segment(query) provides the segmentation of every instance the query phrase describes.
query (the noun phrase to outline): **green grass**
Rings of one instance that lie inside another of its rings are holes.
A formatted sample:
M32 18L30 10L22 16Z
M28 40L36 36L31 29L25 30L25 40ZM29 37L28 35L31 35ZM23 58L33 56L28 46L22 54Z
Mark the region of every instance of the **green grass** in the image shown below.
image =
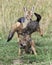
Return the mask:
M31 65L52 65L50 64L52 61L52 0L0 0L0 65L14 65L13 61L14 63L14 60L19 60L20 58L23 62L21 65L25 65L26 64L27 65L31 63L33 64ZM32 10L31 9L34 4L34 12L35 12L39 13L42 17L41 21L40 22L40 26L43 30L44 34L45 33L43 37L42 37L37 33L33 34L32 37L32 38L35 42L37 54L37 56L36 56L29 54L25 54L21 56L18 55L18 46L19 48L17 41L16 37L17 38L16 34L15 37L8 43L7 44L6 39L7 37L12 24L16 22L15 21L20 17L23 16L24 13L23 8L23 7L27 7L28 10ZM16 65L20 65L21 64L14 64Z
M49 65L51 61L52 62L52 37L51 36L52 34L51 35L47 34L42 37L41 36L39 36L39 34L36 33L32 35L32 39L34 39L35 40L36 50L37 51L37 56L31 54L25 54L20 56L18 55L18 49L19 47L18 46L17 40L12 39L10 42L7 43L5 39L2 40L2 39L0 40L0 65L11 65L11 64L14 65L13 63L13 60L18 60L18 59L21 59L23 61L23 64L21 64L21 65L24 65L27 64L27 65L31 63L33 65L35 63L36 65ZM35 35L34 37L33 35ZM36 35L35 34L36 34ZM17 64L18 65L18 64ZM20 64L19 65L20 65Z

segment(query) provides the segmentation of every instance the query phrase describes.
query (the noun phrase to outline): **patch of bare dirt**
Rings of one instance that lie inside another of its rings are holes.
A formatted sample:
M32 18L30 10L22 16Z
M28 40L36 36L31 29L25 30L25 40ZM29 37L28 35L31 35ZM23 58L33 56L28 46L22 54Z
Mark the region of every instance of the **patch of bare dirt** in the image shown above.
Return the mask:
M23 64L23 61L20 59L15 59L17 60L13 60L13 65L17 65L20 64L18 65Z

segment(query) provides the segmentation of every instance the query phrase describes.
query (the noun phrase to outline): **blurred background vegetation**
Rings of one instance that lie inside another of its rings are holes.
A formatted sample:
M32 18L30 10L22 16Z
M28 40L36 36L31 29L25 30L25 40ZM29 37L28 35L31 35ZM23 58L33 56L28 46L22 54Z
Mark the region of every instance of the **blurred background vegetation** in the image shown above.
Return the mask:
M23 16L24 10L23 12L23 7L28 7L26 8L30 10L34 5L34 12L35 12L39 13L42 17L40 24L40 25L42 28L44 32L45 33L46 33L49 27L52 23L52 0L0 0L0 38L4 38L7 37L9 31L12 24L14 24L17 19L22 16Z
M0 65L24 65L30 62L30 63L33 62L35 62L31 65L52 65L52 0L0 0ZM42 17L41 21L40 22L40 27L42 28L45 35L42 37L39 35L36 34L38 33L34 33L32 36L32 39L35 40L36 49L37 53L37 56L32 55L30 54L31 55L26 54L22 55L23 56L19 58L23 60L24 60L24 64L19 64L21 62L18 63L19 60L18 55L18 49L19 47L16 39L18 39L16 37L18 36L14 35L15 36L13 40L12 40L8 43L7 44L6 39L9 33L9 31L11 27L11 25L15 23L19 17L24 16L24 14L23 7L27 7L28 10L32 10L31 9L34 5L34 12L39 13ZM17 59L16 60L18 61L16 61L18 64L15 64L15 62L13 64L13 60Z

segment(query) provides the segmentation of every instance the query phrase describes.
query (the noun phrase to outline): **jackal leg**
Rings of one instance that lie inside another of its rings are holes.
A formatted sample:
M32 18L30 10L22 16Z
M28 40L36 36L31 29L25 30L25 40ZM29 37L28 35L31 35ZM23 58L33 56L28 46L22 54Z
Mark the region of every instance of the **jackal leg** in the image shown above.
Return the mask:
M31 45L31 49L33 53L33 54L37 55L36 50L34 47L34 41L32 39Z
M32 53L36 55L37 55L35 48L32 46L31 45Z
M43 35L43 31L39 26L37 30L39 32L42 37Z
M18 28L17 34L18 36L18 43L21 37L20 33L22 32L23 26L21 22L20 25Z
M18 56L19 55L21 55L21 49L19 48Z

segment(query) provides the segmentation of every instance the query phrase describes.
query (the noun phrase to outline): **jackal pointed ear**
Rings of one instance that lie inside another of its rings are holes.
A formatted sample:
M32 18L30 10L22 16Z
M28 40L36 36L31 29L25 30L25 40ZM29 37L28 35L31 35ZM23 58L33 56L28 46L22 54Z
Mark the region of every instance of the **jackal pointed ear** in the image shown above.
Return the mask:
M23 7L24 12L28 11L27 10L27 8L25 7Z
M31 10L34 14L34 5L31 9Z

